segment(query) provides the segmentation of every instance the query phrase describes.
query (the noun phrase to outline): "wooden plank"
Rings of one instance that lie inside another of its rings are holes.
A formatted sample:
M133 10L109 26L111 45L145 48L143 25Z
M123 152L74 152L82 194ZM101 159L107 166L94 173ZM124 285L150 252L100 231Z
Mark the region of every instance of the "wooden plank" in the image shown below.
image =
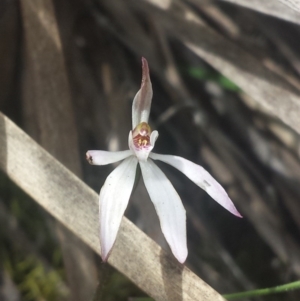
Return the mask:
M9 119L0 112L0 168L21 188L58 220L72 231L96 252L100 254L98 231L98 195L35 142ZM183 265L179 264L175 258L165 252L153 241L127 219L123 218L120 232L110 258L108 262L134 282L139 287L156 300L160 301L167 300L184 300L219 301L225 299Z

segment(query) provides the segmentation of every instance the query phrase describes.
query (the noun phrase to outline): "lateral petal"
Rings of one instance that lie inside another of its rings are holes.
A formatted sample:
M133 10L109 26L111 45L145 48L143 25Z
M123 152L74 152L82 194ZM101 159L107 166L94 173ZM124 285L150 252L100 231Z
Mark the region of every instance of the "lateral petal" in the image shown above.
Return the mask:
M239 217L242 217L236 208L226 192L222 186L202 167L192 162L181 157L170 155L163 155L154 153L150 153L150 157L155 160L159 160L164 162L174 167L180 171L188 177L192 181L198 186L204 190L217 202L222 206L233 214Z
M186 213L179 196L170 182L165 175L155 164L150 158L147 162L139 162L141 169L145 185L151 199L154 205L159 218L162 231L174 255L181 264L186 260L187 254L186 229Z
M105 151L97 150L89 150L86 154L86 158L88 162L92 165L105 165L117 162L118 161L122 160L134 154L131 152L133 151L129 150L114 152Z
M126 208L134 185L137 163L137 159L133 156L123 161L107 178L100 192L99 201L100 223L100 233L101 255L103 261L107 261L109 255L113 246L121 223L122 217Z
M137 93L133 101L132 110L132 129L133 129L139 124L143 122L149 123L148 122L150 112L151 104L153 93L152 86L149 73L149 69L147 60L144 58L142 58L142 78L141 87L139 91Z
M150 143L152 147L152 149L154 148L155 144L156 141L159 135L158 131L154 130L151 134L150 139Z

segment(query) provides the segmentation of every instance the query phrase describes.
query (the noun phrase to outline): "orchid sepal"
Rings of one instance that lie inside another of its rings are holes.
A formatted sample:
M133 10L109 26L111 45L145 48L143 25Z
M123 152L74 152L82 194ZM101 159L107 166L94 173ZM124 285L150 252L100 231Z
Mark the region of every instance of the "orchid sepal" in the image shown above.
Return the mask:
M138 162L136 157L132 156L123 161L107 178L101 189L99 197L99 209L100 231L100 235L101 255L103 262L107 261L108 258L116 239L123 215L129 201L135 179L136 168Z
M155 160L159 160L164 162L172 166L180 171L198 186L207 192L213 199L230 212L238 217L242 217L240 213L237 210L233 203L224 189L203 167L181 157L170 155L163 155L154 153L150 153L150 157Z
M153 93L152 86L150 78L148 63L146 59L142 57L142 78L141 87L134 98L132 108L132 129L134 130L135 127L139 124L143 122L148 123L151 105Z
M132 155L133 155L133 151L129 150L114 152L105 151L97 150L88 150L86 154L86 158L88 162L92 165L105 165L117 162L122 160Z
M162 231L174 255L180 263L184 263L188 254L186 236L186 213L181 200L178 194L171 183L165 175L150 158L145 162L139 162L140 165L145 185L151 200L153 203L159 218Z

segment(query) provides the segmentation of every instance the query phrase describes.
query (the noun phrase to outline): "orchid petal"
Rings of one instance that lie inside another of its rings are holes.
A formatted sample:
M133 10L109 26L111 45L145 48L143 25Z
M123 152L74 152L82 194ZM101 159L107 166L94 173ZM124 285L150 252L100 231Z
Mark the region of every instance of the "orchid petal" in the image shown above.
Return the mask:
M217 202L222 206L233 214L239 217L242 217L238 211L222 186L202 167L192 162L178 156L166 155L151 153L150 157L155 160L159 160L164 162L174 167L180 171L188 177L192 181L198 186L203 189Z
M155 164L150 158L147 162L139 162L141 169L145 185L151 199L154 205L160 221L162 231L174 255L181 264L186 260L187 254L186 229L186 213L179 196L170 182L165 175Z
M157 132L156 130L152 132L150 136L150 143L152 147L151 151L154 147L155 145L155 143L159 135L158 130Z
M128 145L130 150L134 153L135 145L134 147L133 138L132 131L129 132L128 141Z
M131 152L133 151L129 150L122 151L116 152L102 151L94 150L90 150L86 153L86 157L89 163L93 165L105 165L113 163L124 159L134 154Z
M137 163L137 159L133 156L123 161L107 178L100 192L99 200L100 220L100 232L101 254L103 261L107 261L108 257L113 246L121 223L122 217L126 208L134 185Z
M152 86L149 73L149 69L147 61L145 58L142 58L142 68L143 70L141 87L139 91L137 93L133 101L132 112L132 129L134 129L139 123L144 122L148 123L153 92L152 90Z

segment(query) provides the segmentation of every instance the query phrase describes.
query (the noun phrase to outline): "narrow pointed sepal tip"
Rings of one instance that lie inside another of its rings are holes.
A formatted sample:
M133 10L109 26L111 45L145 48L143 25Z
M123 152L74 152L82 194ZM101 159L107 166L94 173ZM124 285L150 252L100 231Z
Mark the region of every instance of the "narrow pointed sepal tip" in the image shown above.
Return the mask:
M175 256L178 261L180 264L184 264L187 258L187 252L185 255L181 256Z
M101 258L103 263L106 263L107 262L112 250L112 248L108 251L110 252L104 251L106 250L101 248Z
M86 160L87 160L89 164L93 165L93 158L89 152L90 151L87 151L86 156Z
M186 243L186 239L184 243L179 241L178 242L178 243L175 247L174 245L172 246L170 245L172 252L174 256L177 260L179 263L184 264L186 260L188 255L188 251Z
M233 202L231 208L227 208L228 211L234 215L240 218L244 218L243 217L236 208L233 204ZM231 199L230 202L232 202Z
M106 263L108 259L109 256L101 256L103 264L104 263Z
M142 58L142 84L146 82L146 81L150 81L149 72L149 68L147 60L143 57Z
M230 208L226 208L229 212L236 216L240 218L244 218L243 217L235 207L232 202L232 206Z
M142 62L142 67L144 68L148 68L148 63L146 58L144 57L141 58Z
M237 210L235 214L234 212L234 215L240 218L244 218L243 217Z

